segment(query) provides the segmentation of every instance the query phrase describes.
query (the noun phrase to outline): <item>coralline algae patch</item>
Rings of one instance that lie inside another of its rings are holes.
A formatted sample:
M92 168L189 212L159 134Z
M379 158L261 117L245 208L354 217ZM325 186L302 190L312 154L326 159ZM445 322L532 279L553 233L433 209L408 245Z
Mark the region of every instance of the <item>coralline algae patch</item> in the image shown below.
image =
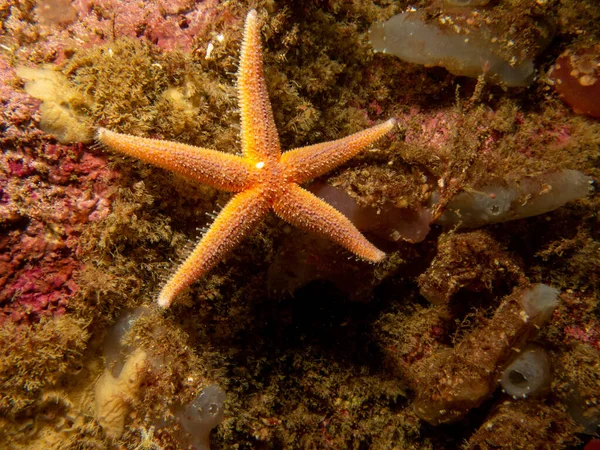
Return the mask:
M0 158L0 174L1 188L0 208L3 226L8 231L0 237L0 303L2 310L0 321L10 316L11 320L38 320L41 315L63 312L69 298L77 289L76 274L83 266L76 256L79 249L79 237L86 223L101 220L108 215L111 201L110 181L116 179L116 174L107 168L105 158L88 153L81 145L66 146L49 144L42 145L42 154L27 148L5 151Z
M1 138L3 150L0 160L0 223L5 231L0 237L0 322L9 318L13 321L37 321L41 316L63 313L70 297L78 290L76 275L83 266L78 257L79 237L87 223L101 220L108 215L113 192L111 186L118 175L107 167L106 157L89 152L82 144L64 145L52 143L44 133L39 130L39 101L14 88L18 85L16 74L4 57L0 59L0 100L3 106L0 116L0 124L4 131Z
M77 258L80 235L86 223L102 220L109 212L112 195L111 185L118 175L107 167L106 158L89 152L80 144L68 146L53 144L37 129L39 102L13 88L15 75L2 58L0 92L3 109L0 119L4 132L2 139L4 150L0 158L0 220L4 231L0 237L0 304L2 308L0 322L8 318L14 321L37 321L41 316L63 312L70 296L77 290L76 275L83 265Z
M0 102L3 106L0 110L0 120L3 126L2 135L0 135L0 141L6 149L6 144L16 140L33 139L41 137L43 133L36 125L33 119L37 112L39 101L23 92L15 90L11 84L15 79L15 71L10 65L6 57L0 55Z
M97 2L88 1L42 0L35 2L18 2L9 9L3 21L4 27L7 32L3 39L3 45L15 51L21 59L26 59L37 62L60 62L66 60L76 48L89 47L110 41L116 36L135 38L143 37L165 50L181 49L187 51L192 50L195 39L207 29L219 11L216 0L197 2L190 0L184 0L157 2L127 2L111 0Z

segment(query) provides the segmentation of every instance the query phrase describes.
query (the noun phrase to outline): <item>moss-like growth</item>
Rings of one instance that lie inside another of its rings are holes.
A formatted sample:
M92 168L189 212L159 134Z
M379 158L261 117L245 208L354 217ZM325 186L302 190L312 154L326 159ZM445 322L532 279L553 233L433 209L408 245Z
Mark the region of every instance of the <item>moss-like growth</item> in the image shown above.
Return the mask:
M490 450L505 447L521 450L536 450L542 448L572 448L578 441L574 434L577 427L562 404L555 404L548 405L538 400L525 400L523 401L508 401L494 409L483 424L462 447L465 450Z
M84 322L67 316L50 319L44 319L38 323L30 326L18 326L9 321L5 322L0 329L0 365L3 369L0 373L0 388L3 394L0 400L0 411L3 418L10 419L18 419L24 414L31 414L37 401L44 392L59 388L66 381L81 369L82 356L87 344L89 336Z
M438 253L427 270L419 276L420 293L431 302L435 304L446 303L462 288L474 292L481 292L483 297L485 291L492 292L504 291L509 292L512 286L522 284L526 281L522 270L512 257L501 248L500 244L484 231L473 231L475 232L442 234L438 241Z
M159 51L152 45L138 41L123 39L76 54L63 68L78 90L91 99L91 106L88 112L94 122L112 130L138 135L157 135L163 138L226 149L231 148L237 132L231 133L226 130L215 142L207 141L207 137L215 138L230 118L236 102L234 90L219 78L204 72L202 65L186 54L177 52L166 54Z

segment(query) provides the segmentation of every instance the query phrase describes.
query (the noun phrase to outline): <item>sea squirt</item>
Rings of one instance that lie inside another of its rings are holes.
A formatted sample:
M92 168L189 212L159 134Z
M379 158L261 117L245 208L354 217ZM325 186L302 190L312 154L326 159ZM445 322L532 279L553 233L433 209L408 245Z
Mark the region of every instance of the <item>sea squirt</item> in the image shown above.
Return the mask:
M480 406L496 389L500 371L511 358L515 351L523 347L527 342L550 318L559 301L559 290L543 284L535 284L514 289L511 295L503 299L493 316L467 335L452 348L442 350L416 364L413 385L417 395L412 406L418 416L432 425L455 422L461 419L473 408Z
M477 77L485 72L491 81L502 82L509 86L527 86L534 80L534 65L532 60L528 59L513 64L494 53L490 43L485 41L475 28L468 34L459 34L453 29L444 30L433 23L425 23L425 14L421 11L409 12L408 11L394 16L387 21L373 25L369 32L371 42L375 51L392 54L407 62L429 66L442 66L455 75Z
M487 224L504 222L539 215L556 209L571 201L584 198L594 192L593 179L578 171L565 169L560 171L547 173L532 177L527 177L517 180L491 182L479 188L466 190L458 194L448 203L444 212L436 222L441 225L457 226L468 228L474 228ZM432 199L435 204L439 195L435 194Z
M225 393L218 385L209 385L202 390L191 402L177 409L174 416L179 417L182 426L189 434L188 439L190 444L197 450L209 450L210 446L209 439L210 431L221 423L224 413L224 404L226 397Z
M132 343L128 336L139 322L146 320L152 323L152 332L159 332L161 326L152 315L157 312L146 306L142 306L132 310L125 311L107 331L104 341L104 357L106 369L97 381L95 387L95 409L96 417L109 439L119 439L123 434L127 417L131 411L131 404L140 393L147 374L158 370L169 361L158 355ZM177 421L187 433L181 433L178 425L174 428L178 431L176 438L187 449L190 445L197 450L210 450L209 439L210 431L222 422L224 411L225 391L215 384L210 384L201 390L199 394L188 403L173 402L171 408L172 416L166 420L155 420L152 428L159 429L173 430L173 426Z
M104 342L104 356L106 369L95 384L95 415L107 436L111 439L119 439L124 431L126 419L130 411L130 405L136 396L138 396L149 366L148 354L144 349L131 347L123 344L124 335L131 329L136 320L149 314L150 310L144 307L139 307L122 315L117 321L107 332Z
M500 382L504 391L515 398L525 398L540 394L544 392L549 388L551 379L551 367L549 357L543 349L535 347L531 347L519 353L508 366L503 370Z

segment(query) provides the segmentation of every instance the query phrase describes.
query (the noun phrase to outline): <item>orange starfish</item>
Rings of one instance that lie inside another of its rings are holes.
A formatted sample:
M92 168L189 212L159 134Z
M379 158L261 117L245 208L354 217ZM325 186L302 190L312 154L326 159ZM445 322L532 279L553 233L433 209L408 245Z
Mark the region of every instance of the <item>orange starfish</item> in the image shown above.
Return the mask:
M341 139L291 150L282 154L264 79L259 25L256 11L250 10L246 19L238 78L239 101L241 110L241 124L242 156L235 155L173 142L143 138L115 133L101 127L96 136L100 142L117 151L174 172L201 183L236 193L222 210L195 248L163 287L158 297L158 305L167 308L178 294L207 272L241 241L264 217L271 209L282 219L303 229L323 234L365 260L378 263L386 255L368 241L348 219L334 208L298 185L327 172L351 158L367 146L393 129L396 123L394 119Z

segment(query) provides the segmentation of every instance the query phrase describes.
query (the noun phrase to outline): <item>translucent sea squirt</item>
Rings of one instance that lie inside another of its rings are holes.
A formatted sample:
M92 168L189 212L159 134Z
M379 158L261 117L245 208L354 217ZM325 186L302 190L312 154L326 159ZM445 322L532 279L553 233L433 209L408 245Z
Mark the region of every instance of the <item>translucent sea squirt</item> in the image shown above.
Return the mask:
M450 29L445 31L435 24L424 22L424 15L422 11L400 13L394 16L387 21L373 25L369 32L371 42L375 51L392 54L407 62L429 66L442 66L453 74L471 77L477 77L486 71L492 81L502 82L509 86L528 86L534 79L534 68L533 61L528 59L514 64L510 63L493 52L488 43L474 30L469 35L459 34Z

